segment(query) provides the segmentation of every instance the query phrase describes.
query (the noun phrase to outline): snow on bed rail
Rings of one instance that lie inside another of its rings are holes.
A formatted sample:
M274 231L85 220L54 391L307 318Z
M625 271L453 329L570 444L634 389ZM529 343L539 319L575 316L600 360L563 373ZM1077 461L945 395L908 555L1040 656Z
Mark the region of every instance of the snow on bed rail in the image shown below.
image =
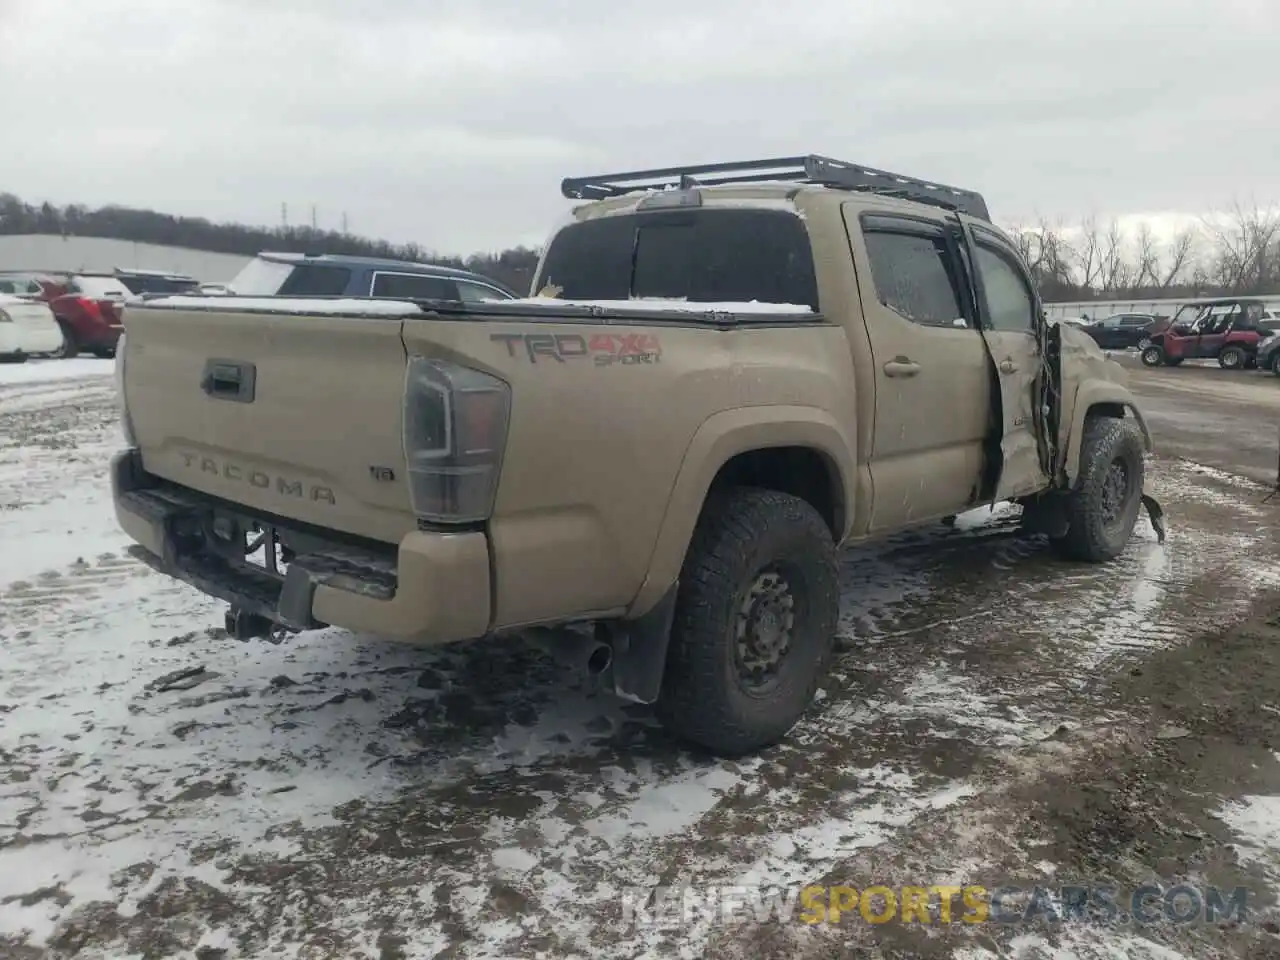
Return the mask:
M786 304L756 301L732 302L705 302L660 298L641 298L625 300L574 300L545 297L532 297L501 302L504 306L510 304L526 304L542 306L568 306L594 308L610 310L663 311L687 313L787 314L810 314L814 312L809 305Z
M219 296L213 297L171 296L130 305L129 309L158 307L171 308L187 308L228 312L265 311L288 313L339 315L369 315L399 316L422 313L421 307L412 301L346 298L332 299L319 298L253 297Z

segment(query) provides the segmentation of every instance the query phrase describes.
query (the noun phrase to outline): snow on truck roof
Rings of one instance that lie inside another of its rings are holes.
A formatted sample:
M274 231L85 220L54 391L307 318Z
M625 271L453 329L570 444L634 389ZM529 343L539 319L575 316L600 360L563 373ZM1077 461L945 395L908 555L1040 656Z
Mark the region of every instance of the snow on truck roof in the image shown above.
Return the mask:
M266 312L288 314L317 314L329 316L370 316L403 317L423 313L423 306L413 301L350 298L226 297L173 296L158 298L129 305L128 310L159 308L230 312ZM758 301L740 302L702 302L670 299L594 300L589 301L563 300L547 297L532 297L521 299L486 303L484 309L504 314L513 306L576 308L623 312L668 312L688 314L813 314L812 308L807 305L768 303Z

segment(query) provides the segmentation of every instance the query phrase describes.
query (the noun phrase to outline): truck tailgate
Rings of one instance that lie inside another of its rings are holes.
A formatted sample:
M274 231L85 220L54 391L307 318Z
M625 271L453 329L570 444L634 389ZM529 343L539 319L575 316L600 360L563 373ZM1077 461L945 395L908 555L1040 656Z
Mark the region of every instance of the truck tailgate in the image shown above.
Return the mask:
M406 359L401 336L402 319L389 313L369 316L327 316L131 307L127 312L125 391L131 424L148 473L269 514L393 542L416 527L403 474L402 404Z

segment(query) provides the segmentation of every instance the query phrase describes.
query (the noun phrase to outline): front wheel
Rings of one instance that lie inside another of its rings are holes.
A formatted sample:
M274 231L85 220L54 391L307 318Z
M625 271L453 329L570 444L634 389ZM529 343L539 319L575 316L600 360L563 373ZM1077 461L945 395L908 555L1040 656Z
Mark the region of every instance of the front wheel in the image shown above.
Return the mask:
M810 503L770 489L736 488L712 496L704 509L683 567L657 714L672 733L721 755L741 755L775 743L782 739L808 707L827 668L833 649L839 602L836 548L828 527Z
M1243 368L1246 359L1244 351L1238 347L1230 346L1223 349L1218 356L1218 361L1221 368L1233 370Z
M1120 555L1131 537L1140 508L1144 481L1144 442L1138 427L1133 420L1099 416L1089 418L1085 423L1079 474L1066 502L1067 531L1052 541L1058 552L1067 558L1089 562L1104 562Z
M1154 345L1149 345L1143 349L1141 356L1141 360L1143 364L1149 367L1155 367L1159 366L1164 362L1165 358L1163 350L1159 347Z

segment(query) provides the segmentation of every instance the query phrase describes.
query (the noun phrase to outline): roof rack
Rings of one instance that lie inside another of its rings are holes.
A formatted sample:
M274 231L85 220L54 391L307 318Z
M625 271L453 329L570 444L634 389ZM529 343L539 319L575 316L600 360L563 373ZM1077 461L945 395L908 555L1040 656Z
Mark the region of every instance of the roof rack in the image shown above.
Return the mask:
M777 181L801 183L892 196L953 210L987 221L990 217L984 198L976 192L814 154L802 156L664 168L563 179L561 186L562 195L570 199L596 200L648 189L687 189L724 184L744 184Z

